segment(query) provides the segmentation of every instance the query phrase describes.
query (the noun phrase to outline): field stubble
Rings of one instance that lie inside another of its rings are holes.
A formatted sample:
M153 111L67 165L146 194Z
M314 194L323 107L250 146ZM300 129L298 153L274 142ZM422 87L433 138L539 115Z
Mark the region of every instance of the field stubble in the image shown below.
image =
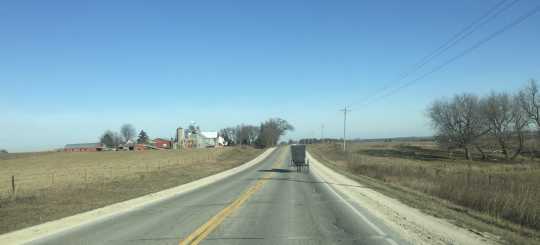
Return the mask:
M0 218L0 233L18 229L67 216L176 186L237 166L254 158L262 151L251 148L236 148L231 148L176 151L169 150L161 151L123 152L52 153L20 155L2 160L0 160ZM12 191L11 177L15 176L15 192Z

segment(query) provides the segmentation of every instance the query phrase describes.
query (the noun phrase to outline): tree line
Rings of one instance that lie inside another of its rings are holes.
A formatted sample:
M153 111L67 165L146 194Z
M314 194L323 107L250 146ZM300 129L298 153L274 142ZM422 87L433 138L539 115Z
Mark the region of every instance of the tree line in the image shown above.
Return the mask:
M261 123L259 126L243 124L237 125L237 126L224 128L219 131L219 135L222 136L228 145L249 145L261 147L269 147L277 145L280 137L286 134L286 132L294 130L294 128L290 123L283 119L279 118L271 118ZM100 138L100 142L110 148L116 148L128 142L134 142L136 131L133 125L129 124L123 124L118 132L107 129ZM148 144L150 140L148 134L143 130L141 130L137 138L136 142L140 144ZM187 129L189 132L196 133L200 132L200 128L197 126L192 124Z
M488 152L496 148L507 160L513 160L524 151L527 138L538 138L540 126L540 100L537 81L531 80L527 85L515 93L501 92L492 92L485 96L480 97L471 93L464 93L455 95L451 98L435 100L428 108L428 116L435 131L435 139L439 145L449 150L456 149L463 149L466 159L472 159L472 151L476 150L485 160L488 156Z
M242 124L236 126L224 128L219 131L219 133L229 145L251 145L261 147L269 147L277 145L280 137L284 135L289 131L293 131L294 127L290 123L283 119L279 118L271 118L261 123L259 126Z

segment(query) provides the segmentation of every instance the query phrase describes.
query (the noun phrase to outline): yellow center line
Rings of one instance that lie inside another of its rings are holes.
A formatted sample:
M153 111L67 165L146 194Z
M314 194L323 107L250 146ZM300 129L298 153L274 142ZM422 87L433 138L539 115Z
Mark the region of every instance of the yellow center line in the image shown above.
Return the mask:
M265 182L275 174L272 172L266 174L262 177L252 186L246 191L240 195L237 199L214 216L205 223L198 228L184 239L180 241L179 245L188 245L186 244L194 245L198 244L203 240L218 226L230 215L239 208L255 193L260 189L261 189ZM276 161L272 166L272 168L276 168L280 165L281 161ZM283 159L284 154L282 153L280 159Z

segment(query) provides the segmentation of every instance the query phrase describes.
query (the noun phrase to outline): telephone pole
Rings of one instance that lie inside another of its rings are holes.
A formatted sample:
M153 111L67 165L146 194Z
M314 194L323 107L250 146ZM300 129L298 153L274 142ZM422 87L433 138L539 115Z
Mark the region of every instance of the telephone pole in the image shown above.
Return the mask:
M346 126L347 112L348 112L352 111L346 107L348 106L345 106L344 109L343 109L339 111L343 111L344 115L343 133L343 150L345 153L346 149Z

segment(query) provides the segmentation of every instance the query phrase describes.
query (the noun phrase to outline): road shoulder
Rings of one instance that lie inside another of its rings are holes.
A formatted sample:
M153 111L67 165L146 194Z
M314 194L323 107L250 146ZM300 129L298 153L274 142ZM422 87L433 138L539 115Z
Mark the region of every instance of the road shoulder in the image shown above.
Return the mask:
M26 243L56 234L62 233L74 228L92 224L116 217L135 210L181 195L216 182L243 171L262 161L273 152L276 148L270 148L252 160L237 167L172 188L161 191L111 205L86 212L34 226L5 234L0 235L0 244L19 244Z
M498 244L497 239L493 236L489 234L480 233L464 228L455 225L444 219L438 218L424 213L417 209L408 206L398 200L379 193L364 183L355 180L333 170L323 164L309 154L308 155L314 171L325 181L331 184L332 186L346 197L348 201L353 202L367 209L376 217L397 233L405 240L413 244Z

